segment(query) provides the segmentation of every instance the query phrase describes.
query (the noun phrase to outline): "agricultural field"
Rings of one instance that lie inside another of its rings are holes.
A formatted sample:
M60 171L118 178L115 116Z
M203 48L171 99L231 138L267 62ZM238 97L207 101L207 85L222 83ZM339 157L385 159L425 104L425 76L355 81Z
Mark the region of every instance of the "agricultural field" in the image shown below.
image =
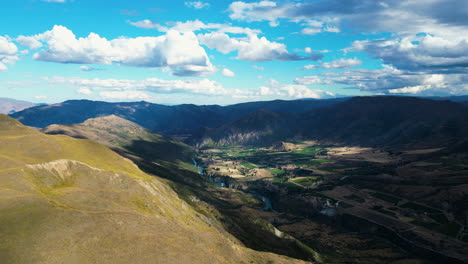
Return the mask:
M258 191L266 188L270 193L272 188L267 186L272 185L281 190L281 195L274 194L277 200L272 205L281 207L282 199L286 200L289 207L279 208L297 214L307 214L311 210L301 205L303 202L316 204L314 208L332 208L338 212L353 215L390 228L394 230L410 231L425 239L413 243L424 243L445 251L449 255L453 250L448 247L459 248L458 241L468 241L467 224L464 211L457 211L453 208L465 208L468 202L468 198L463 198L465 191L460 186L460 182L466 182L467 163L464 157L435 154L441 149L421 149L404 151L373 148L321 145L311 141L283 143L267 148L257 148L240 146L204 149L199 152L207 173L213 175L230 177L243 184ZM454 199L448 204L436 203L432 201L440 201ZM437 182L444 183L442 187L435 187ZM292 195L297 203L297 208L291 200Z
M252 181L261 178L265 178L273 182L279 182L284 183L289 182L292 186L306 188L314 187L315 183L320 181L321 175L327 174L325 166L334 163L327 156L327 147L318 145L313 142L295 142L293 149L286 151L272 147L268 148L225 147L206 149L201 151L200 157L205 165L207 173L222 176L228 176L244 181Z

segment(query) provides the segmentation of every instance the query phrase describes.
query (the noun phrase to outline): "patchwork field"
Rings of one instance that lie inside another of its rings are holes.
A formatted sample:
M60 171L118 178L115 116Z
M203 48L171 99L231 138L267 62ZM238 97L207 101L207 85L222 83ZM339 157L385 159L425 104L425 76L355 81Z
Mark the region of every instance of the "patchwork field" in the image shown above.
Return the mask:
M302 216L320 212L331 215L350 215L369 221L374 224L388 228L398 236L405 235L405 241L430 251L436 250L441 254L463 259L468 255L467 211L468 197L468 185L462 182L468 182L466 171L468 167L467 157L463 155L444 154L443 149L414 149L401 151L392 149L382 149L327 145L320 145L313 141L285 142L269 148L229 147L202 149L199 154L208 175L229 177L249 188L268 194L273 198L273 208Z

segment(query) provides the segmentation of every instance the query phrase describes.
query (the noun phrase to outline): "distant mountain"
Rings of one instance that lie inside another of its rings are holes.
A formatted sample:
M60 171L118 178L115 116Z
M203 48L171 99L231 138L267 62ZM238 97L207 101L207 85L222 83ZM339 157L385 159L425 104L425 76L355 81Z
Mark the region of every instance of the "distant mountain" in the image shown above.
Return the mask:
M52 105L35 107L10 115L25 125L42 128L54 124L74 124L81 123L90 118L112 115L115 115L136 123L148 129L166 134L192 134L204 127L214 128L239 118L244 115L255 112L262 109L274 112L283 113L302 112L336 104L347 99L341 98L341 99L284 101L280 100L261 102L246 103L227 106L210 105L200 106L187 104L183 105L170 106L155 104L144 102L122 103L111 103L95 101L81 100L74 100Z
M459 102L463 103L468 102L468 95L463 95L459 96L438 96L424 97L425 99L440 100L438 101L445 100L455 102Z
M133 163L94 141L70 138L62 135L47 135L26 127L9 117L0 114L0 235L0 259L5 263L209 263L299 263L303 262L278 255L253 251L246 248L223 230L220 223L206 218L184 201L164 182L158 178L144 173Z
M24 101L17 100L9 98L0 98L0 114L11 114L31 107L36 106L36 104Z
M246 115L238 119L216 128L205 128L193 136L189 141L190 144L201 146L210 146L214 145L221 146L242 144L243 145L247 145L251 144L258 145L269 145L277 141L288 137L294 133L297 127L288 126L295 114L289 113L277 113L265 110L261 110Z
M270 144L274 141L297 139L310 139L333 143L342 143L358 145L381 145L412 144L424 142L428 144L444 144L466 140L468 133L468 108L461 104L448 101L437 101L411 97L377 96L375 97L356 97L334 105L302 113L291 113L278 116L258 113L244 116L237 120L214 129L208 129L201 133L194 136L191 141L200 145L263 144Z
M439 101L410 97L384 96L377 96L373 97L357 97L332 107L321 109L305 114L303 118L303 135L315 139L352 144L371 145L414 144L419 142L434 143L445 143L465 139L468 135L468 108L461 104L448 101Z

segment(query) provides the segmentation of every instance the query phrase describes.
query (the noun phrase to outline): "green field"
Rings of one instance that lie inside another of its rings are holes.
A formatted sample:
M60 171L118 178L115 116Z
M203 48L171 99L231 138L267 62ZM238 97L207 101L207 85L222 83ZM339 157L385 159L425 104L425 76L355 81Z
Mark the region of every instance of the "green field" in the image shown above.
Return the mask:
M323 164L321 163L331 162L331 160L325 159L312 159L308 160L301 160L294 162L295 165L299 167L310 166L319 166Z
M304 186L308 187L314 185L316 181L321 177L318 176L309 176L311 177L307 177L298 179L293 179L292 181L301 185Z
M255 164L247 163L241 163L241 165L249 169L253 169L257 167L258 166L253 165Z
M278 175L282 175L286 172L285 171L280 169L268 168L270 169L266 169L273 174Z

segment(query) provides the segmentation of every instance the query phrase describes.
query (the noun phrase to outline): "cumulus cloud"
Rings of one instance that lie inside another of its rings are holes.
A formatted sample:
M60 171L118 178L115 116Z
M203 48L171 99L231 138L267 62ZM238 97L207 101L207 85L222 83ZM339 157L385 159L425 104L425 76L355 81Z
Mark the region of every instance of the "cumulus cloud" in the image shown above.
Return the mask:
M236 74L232 71L226 68L225 67L222 71L222 75L226 77L234 77L235 75Z
M77 38L73 32L67 28L62 26L54 26L52 30L31 37L43 44L45 48L40 50L32 56L36 60L63 63L90 64L108 64L117 63L128 66L149 67L167 67L173 70L173 73L179 76L203 76L214 72L215 68L211 63L203 47L201 47L196 36L191 32L180 33L174 30L167 31L165 35L154 37L120 38L108 40L95 33L90 33L87 37Z
M226 54L237 50L237 59L254 62L273 61L271 60L283 61L306 60L316 60L321 58L321 54L315 54L301 55L289 52L284 44L270 41L264 37L259 37L255 34L250 34L245 37L235 38L237 37L231 37L227 34L222 32L212 32L214 33L199 34L198 36L200 43L211 49L215 49L222 53Z
M137 21L133 22L131 21L127 21L127 23L136 27L147 29L152 29L160 27L160 25L159 24L147 19L145 20Z
M170 22L165 26L161 26L157 27L159 31L164 32L171 30L169 29L175 30L181 32L191 32L203 30L214 30L218 32L222 32L236 34L260 34L262 30L247 28L249 27L243 27L233 26L229 24L215 23L205 23L197 19L195 20L189 20L184 22L178 21L174 22Z
M5 71L8 69L7 65L9 65L13 64L18 60L18 56L17 54L18 50L17 46L13 43L11 41L9 38L0 36L0 71Z
M330 72L323 73L319 75L306 76L295 79L295 83L303 85L318 84L338 85L375 93L390 94L415 94L428 96L450 94L455 95L466 94L468 91L468 75L464 74L440 74L425 72L414 73L410 71L403 71L387 65L385 68L377 70L368 70L364 69L348 70L340 73Z
M325 19L330 21L328 22L312 19L307 19L301 25L304 27L301 31L302 34L308 35L312 35L323 32L330 32L339 33L341 30L334 24L338 21L334 21L330 19Z
M196 9L200 9L207 8L211 5L210 4L205 2L199 1L193 1L189 2L184 2L184 4L188 7L194 8Z
M388 0L384 1L364 0L350 0L345 2L338 0L318 0L301 3L285 1L279 4L271 1L263 1L246 3L242 1L232 2L228 9L231 19L247 21L267 21L274 26L278 25L281 19L296 22L301 22L305 28L311 28L304 33L316 33L328 28L333 32L339 32L341 27L348 29L372 32L394 32L414 34L424 32L444 36L450 35L454 37L459 34L467 36L468 27L468 9L462 7L466 5L465 0L418 0L406 1Z
M21 35L20 36L16 38L16 41L22 45L34 50L39 48L43 46L41 42L37 40L37 37L29 37Z
M375 40L355 41L350 51L364 51L376 58L380 60L385 64L392 65L400 69L418 70L427 69L439 69L468 68L468 39L458 40L450 40L439 37L428 35L410 36L402 38L386 40Z
M72 78L58 77L44 78L44 80L51 84L61 84L76 87L80 91L85 92L95 90L100 90L104 92L129 91L136 91L168 94L177 93L185 93L207 95L229 95L230 91L226 90L222 85L214 81L207 79L195 80L166 80L155 78L150 78L142 80L116 79L101 79L97 78L93 79L78 78L76 77Z
M259 96L271 96L283 98L300 99L308 98L312 98L316 99L333 97L336 96L332 93L327 91L315 89L311 89L304 85L300 84L282 84L275 80L271 80L265 84L267 85L258 88L254 93Z
M85 87L81 87L76 90L79 94L89 95L93 94L93 91L89 88Z
M348 30L371 33L392 32L392 36L386 39L362 40L354 42L351 48L343 50L347 52L364 52L388 66L381 70L352 70L336 76L331 73L319 76L308 76L296 79L296 83L301 84L328 83L348 85L359 89L387 93L402 93L435 94L445 92L452 94L462 94L467 92L465 83L468 78L468 11L464 0L417 0L405 1L387 0L383 1L365 0L350 0L345 2L337 0L319 0L315 1L294 2L288 1L281 2L261 1L245 3L241 1L233 2L228 9L231 19L250 22L255 21L265 21L275 26L286 21L299 24L302 28L301 34L315 34L323 32L338 32ZM357 61L338 61L305 66L309 69L345 69L357 66Z
M304 69L346 69L351 68L362 65L362 61L356 58L348 59L341 58L341 59L336 60L329 62L323 62L317 65L308 65L304 66Z
M270 26L278 26L277 20L285 10L277 5L276 2L268 1L264 1L249 3L244 2L240 1L235 2L231 3L228 9L231 13L229 18L239 20L244 20L249 22L266 20L270 21Z

